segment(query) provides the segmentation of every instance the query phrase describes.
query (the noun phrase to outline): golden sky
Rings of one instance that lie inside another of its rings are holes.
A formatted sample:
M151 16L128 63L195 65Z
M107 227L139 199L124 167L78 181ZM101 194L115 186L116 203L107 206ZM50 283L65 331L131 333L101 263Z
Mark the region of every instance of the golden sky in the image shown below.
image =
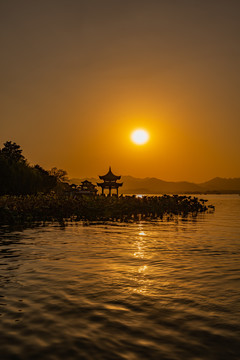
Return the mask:
M0 1L0 44L1 48L0 67L1 74L0 91L0 148L7 139L17 142L22 148L27 159L33 164L39 164L48 170L55 166L66 170L70 177L91 177L106 173L110 164L115 173L140 177L155 177L170 181L185 180L199 182L208 180L216 176L225 177L240 177L239 157L240 153L240 104L239 97L240 69L240 1L236 0L57 0L25 1ZM141 146L134 145L129 138L134 128L145 128L150 134L150 142Z

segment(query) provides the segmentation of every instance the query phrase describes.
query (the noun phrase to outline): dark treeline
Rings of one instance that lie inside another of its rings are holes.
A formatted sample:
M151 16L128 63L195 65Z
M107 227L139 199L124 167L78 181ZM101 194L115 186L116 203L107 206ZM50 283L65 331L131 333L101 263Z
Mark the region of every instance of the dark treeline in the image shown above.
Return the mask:
M0 149L0 195L19 195L36 194L40 192L47 193L49 192L57 186L62 178L66 175L65 171L54 168L50 171L45 170L39 165L31 166L22 154L22 149L15 142L7 141L2 149Z

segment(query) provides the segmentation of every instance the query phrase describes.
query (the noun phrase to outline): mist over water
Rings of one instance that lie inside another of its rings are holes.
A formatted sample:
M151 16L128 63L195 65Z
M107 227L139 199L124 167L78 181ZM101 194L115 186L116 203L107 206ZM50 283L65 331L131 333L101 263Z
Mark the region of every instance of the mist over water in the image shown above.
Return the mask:
M161 221L143 222L128 224L114 223L89 225L73 224L64 228L56 224L41 228L29 229L19 232L8 232L2 228L0 239L0 349L1 359L98 359L105 360L172 359L240 359L240 256L240 196L211 195L204 197L217 207L214 214L201 214L196 218L177 218Z

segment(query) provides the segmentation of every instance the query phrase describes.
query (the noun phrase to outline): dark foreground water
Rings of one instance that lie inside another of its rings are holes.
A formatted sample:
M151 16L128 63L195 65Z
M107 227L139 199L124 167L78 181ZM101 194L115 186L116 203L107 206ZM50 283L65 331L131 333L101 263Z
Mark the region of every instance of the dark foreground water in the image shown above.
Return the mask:
M95 360L182 359L214 359L219 360L240 359L240 196L209 196L210 202L216 205L216 213L203 215L191 220L174 220L148 223L95 225L89 226L75 225L64 228L52 225L44 228L29 229L22 232L2 232L0 239L0 359L91 359Z

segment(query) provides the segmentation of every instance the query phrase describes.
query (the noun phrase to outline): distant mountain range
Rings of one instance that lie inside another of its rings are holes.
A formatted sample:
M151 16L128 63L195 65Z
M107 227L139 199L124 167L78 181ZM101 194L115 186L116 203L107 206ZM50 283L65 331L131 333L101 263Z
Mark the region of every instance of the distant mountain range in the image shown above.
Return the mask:
M217 177L206 182L198 184L184 181L180 182L171 182L165 181L155 178L137 178L130 176L122 176L121 180L123 184L122 188L120 188L120 193L129 194L163 194L168 193L170 194L175 193L175 194L188 193L240 193L240 178L223 178ZM82 179L74 178L69 180L69 183L73 183L78 185L84 180L88 180L95 184L101 180L94 178L84 178Z

